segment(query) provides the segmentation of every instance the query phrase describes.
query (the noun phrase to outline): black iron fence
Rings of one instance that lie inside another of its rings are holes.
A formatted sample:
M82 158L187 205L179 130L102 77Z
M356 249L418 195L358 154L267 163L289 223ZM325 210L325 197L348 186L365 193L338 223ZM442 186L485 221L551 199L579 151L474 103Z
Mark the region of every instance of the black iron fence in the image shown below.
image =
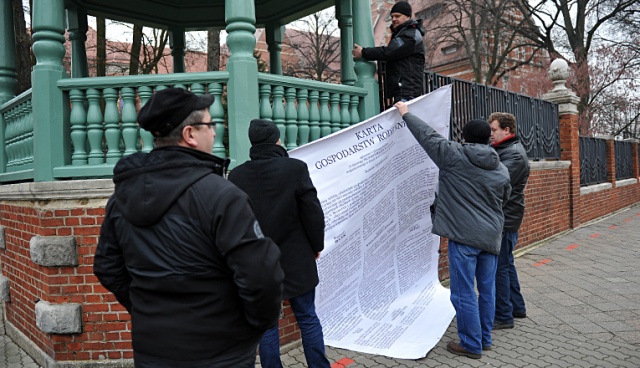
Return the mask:
M493 87L456 79L451 77L429 72L424 72L424 94L446 85L452 84L452 106L450 130L450 139L461 141L462 126L472 119L482 119L486 120L491 113L498 111L515 114L518 127L518 134L530 160L553 159L560 159L559 118L557 104ZM383 62L378 63L378 74L380 85L381 106L385 109L393 105L391 99L385 91L384 85L385 77L385 66Z
M606 139L591 137L579 137L580 159L580 186L587 186L607 182L607 154Z
M616 175L616 180L628 179L633 177L633 144L630 142L619 141L615 141L614 146L615 153Z

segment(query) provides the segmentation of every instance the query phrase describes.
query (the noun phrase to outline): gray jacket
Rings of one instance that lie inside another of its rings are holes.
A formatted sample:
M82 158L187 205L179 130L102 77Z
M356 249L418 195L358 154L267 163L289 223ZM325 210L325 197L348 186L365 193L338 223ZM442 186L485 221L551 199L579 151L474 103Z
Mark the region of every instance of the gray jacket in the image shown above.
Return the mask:
M517 137L515 136L493 146L499 155L501 162L506 166L509 171L512 189L508 203L504 207L504 213L505 219L504 230L508 232L517 232L523 220L525 209L525 189L528 179L530 171L529 164L526 151Z
M511 190L508 170L500 161L497 152L487 144L465 144L449 141L420 119L411 113L406 113L403 117L411 132L439 169L439 189L432 209L433 233L460 243L478 248L494 254L499 254L504 221L503 204L507 202Z

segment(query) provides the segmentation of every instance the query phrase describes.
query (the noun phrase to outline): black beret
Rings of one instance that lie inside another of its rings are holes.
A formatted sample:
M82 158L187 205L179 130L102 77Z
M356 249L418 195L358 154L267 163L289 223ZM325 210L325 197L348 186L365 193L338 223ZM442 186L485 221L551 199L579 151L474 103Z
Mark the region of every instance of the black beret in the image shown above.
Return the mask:
M475 119L468 122L463 128L462 134L465 141L469 143L477 143L488 144L491 134L491 130L490 126L486 121L482 120Z
M261 119L255 119L250 122L248 134L249 135L249 139L252 145L267 143L275 144L280 137L280 132L278 128L271 120Z
M168 135L172 130L178 126L194 111L203 109L208 107L214 102L215 96L208 94L199 96L180 88L167 88L155 93L141 109L138 115L138 124L144 129L152 133L153 136L160 137Z
M390 12L390 14L395 13L399 13L407 16L410 17L412 16L412 10L411 6L408 2L402 1L395 3Z

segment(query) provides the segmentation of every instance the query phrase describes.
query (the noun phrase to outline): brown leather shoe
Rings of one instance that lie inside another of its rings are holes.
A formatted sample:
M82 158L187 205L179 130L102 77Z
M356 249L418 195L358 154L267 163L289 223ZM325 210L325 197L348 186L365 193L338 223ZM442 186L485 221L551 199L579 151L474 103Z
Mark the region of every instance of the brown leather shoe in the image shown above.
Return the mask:
M463 356L465 356L472 359L479 359L483 356L481 354L477 354L469 352L462 347L459 343L452 341L450 341L447 345L447 350L452 353L456 355Z

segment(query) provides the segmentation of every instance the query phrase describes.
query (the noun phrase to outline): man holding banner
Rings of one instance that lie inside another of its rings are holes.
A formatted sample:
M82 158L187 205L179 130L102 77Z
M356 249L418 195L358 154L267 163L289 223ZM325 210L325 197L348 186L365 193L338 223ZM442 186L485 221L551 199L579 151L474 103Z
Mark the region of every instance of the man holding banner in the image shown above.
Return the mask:
M448 343L447 350L454 354L479 359L483 350L490 350L492 343L491 331L493 327L495 310L495 276L504 220L503 205L508 200L511 188L508 170L500 161L497 153L489 145L491 130L487 122L480 120L472 120L463 127L464 144L449 141L426 123L408 111L408 105L399 101L395 106L415 138L439 169L439 187L436 199L431 208L433 224L432 233L449 238L448 251L450 278L451 301L456 311L459 343L452 341ZM477 282L478 297L474 289L474 277Z

